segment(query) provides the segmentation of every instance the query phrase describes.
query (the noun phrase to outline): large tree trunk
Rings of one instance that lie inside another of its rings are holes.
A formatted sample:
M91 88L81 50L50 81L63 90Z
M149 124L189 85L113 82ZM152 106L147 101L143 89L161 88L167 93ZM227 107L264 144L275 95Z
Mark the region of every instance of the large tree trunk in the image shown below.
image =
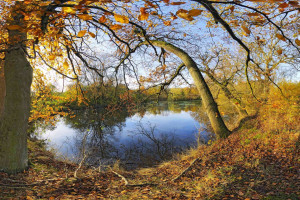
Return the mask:
M150 41L152 45L156 46L161 47L173 53L179 57L183 62L188 69L200 94L203 104L203 105L208 116L212 127L216 135L220 138L225 138L229 136L230 132L226 126L221 116L216 103L214 100L209 88L208 87L197 65L194 61L186 52L179 48L171 44L164 41Z
M4 68L4 72L6 91L4 102L3 112L0 118L0 171L11 173L22 171L27 168L28 164L27 143L27 133L28 119L30 111L30 88L32 80L32 69L26 58L26 55L23 49L23 44L26 39L26 34L24 31L16 30L9 31L10 46L5 55ZM10 24L23 26L22 21L23 17L18 14ZM0 79L1 84L4 81Z
M0 120L3 113L4 107L4 100L6 92L5 80L4 73L4 60L1 60L0 58Z

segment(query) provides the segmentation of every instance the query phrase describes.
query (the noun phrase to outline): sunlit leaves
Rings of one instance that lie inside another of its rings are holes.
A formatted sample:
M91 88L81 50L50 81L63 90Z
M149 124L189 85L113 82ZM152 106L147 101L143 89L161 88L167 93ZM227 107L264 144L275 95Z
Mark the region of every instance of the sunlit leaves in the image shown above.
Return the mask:
M54 55L49 55L48 58L49 60L53 60L57 57Z
M284 51L280 48L278 49L277 50L278 55L281 55L283 52Z
M252 32L248 29L249 28L244 25L241 26L244 32L248 35Z
M140 14L138 18L139 21L147 20L149 16L149 13L146 12L146 8L145 7L141 7L143 8L140 8Z
M66 59L63 64L63 68L67 70L69 67L68 61Z
M7 29L10 30L18 30L22 29L22 27L18 25L11 25L7 26Z
M84 30L82 30L78 32L77 36L79 37L83 37L86 33L88 31Z
M172 2L169 4L174 5L181 5L187 3L185 2Z
M188 15L193 17L198 16L202 13L202 10L197 9L193 9L189 11L188 14Z
M190 15L189 16L189 12L188 11L184 9L181 9L177 11L176 14L177 16L186 20L191 21L195 19Z
M126 16L115 14L114 13L114 17L117 22L122 23L129 23L129 18Z
M94 33L90 32L87 33L93 38L97 37L96 36Z
M94 19L93 18L91 15L87 14L80 14L76 16L78 16L78 18L79 18L86 21Z
M98 21L100 23L104 23L108 20L107 19L104 15L100 17Z
M112 25L111 24L110 29L114 30L118 30L122 28L124 26L117 24L113 24L115 25Z
M165 21L163 22L165 26L170 26L171 25L171 21Z
M284 41L286 40L284 36L280 34L276 34L276 37L281 40Z
M300 40L299 39L295 39L295 43L299 46L300 46Z
M70 7L63 7L62 10L64 13L68 13L75 14L76 12L76 10L74 8Z

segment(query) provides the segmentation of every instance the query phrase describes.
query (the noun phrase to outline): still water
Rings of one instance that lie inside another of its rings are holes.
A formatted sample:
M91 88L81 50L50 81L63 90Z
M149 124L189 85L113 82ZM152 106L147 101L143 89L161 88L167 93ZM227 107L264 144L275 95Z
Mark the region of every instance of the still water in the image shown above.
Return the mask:
M171 159L174 154L179 153L191 147L196 146L200 139L204 142L209 137L209 133L206 129L207 118L203 112L199 101L182 102L161 102L157 104L147 104L144 108L134 112L119 112L109 113L102 110L85 110L77 111L74 115L58 118L55 126L47 127L39 137L46 140L48 148L54 150L59 158L70 160L74 162L78 162L85 158L85 163L89 165L96 166L111 164L119 160L122 166L129 169L132 168L150 166L158 163L163 160Z

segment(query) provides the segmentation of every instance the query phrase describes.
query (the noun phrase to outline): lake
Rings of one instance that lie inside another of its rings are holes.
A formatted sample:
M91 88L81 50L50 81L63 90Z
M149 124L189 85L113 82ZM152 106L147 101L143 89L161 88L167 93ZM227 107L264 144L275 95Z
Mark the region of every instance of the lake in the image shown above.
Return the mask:
M103 166L114 163L118 160L124 168L131 169L138 167L142 167L151 166L165 160L172 158L175 154L186 150L197 145L199 141L207 141L210 135L206 128L207 118L202 109L199 101L182 101L180 102L164 102L148 104L134 112L118 111L113 113L103 110L88 109L77 111L72 115L65 117L58 117L55 125L46 127L39 136L39 138L47 140L47 148L55 151L57 156L61 159L66 159L75 162L79 162L84 158L86 164L94 166Z

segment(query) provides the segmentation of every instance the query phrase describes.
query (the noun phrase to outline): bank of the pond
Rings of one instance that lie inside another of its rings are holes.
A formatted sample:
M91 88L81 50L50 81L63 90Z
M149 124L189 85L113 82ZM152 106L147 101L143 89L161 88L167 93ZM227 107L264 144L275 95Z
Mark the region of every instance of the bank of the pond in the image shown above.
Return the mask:
M294 130L275 132L267 132L261 128L261 120L256 118L246 122L239 131L232 134L229 138L217 141L208 146L204 145L178 156L171 161L163 163L156 167L140 169L133 171L124 171L116 164L105 170L96 169L55 160L53 154L45 150L44 142L36 140L29 140L30 167L27 171L14 175L0 174L0 192L1 198L26 199L154 199L249 199L278 200L287 199L296 200L299 196L299 148L299 130Z

